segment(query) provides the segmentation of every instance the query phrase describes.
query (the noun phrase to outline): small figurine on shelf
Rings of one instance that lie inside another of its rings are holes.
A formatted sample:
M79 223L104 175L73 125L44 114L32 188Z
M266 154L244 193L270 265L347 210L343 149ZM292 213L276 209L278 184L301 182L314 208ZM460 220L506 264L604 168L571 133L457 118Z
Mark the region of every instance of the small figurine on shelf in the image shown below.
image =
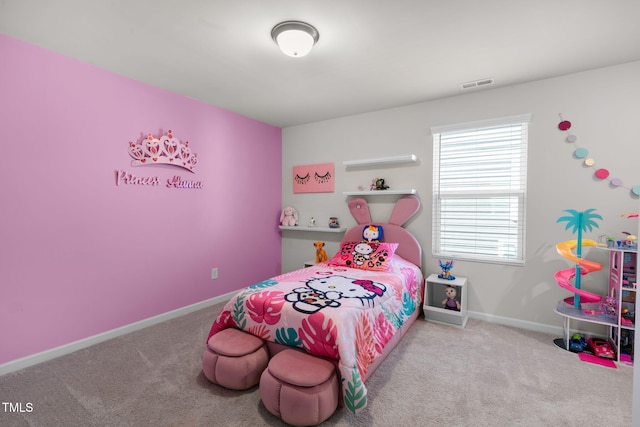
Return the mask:
M449 310L460 311L461 307L460 302L456 299L457 293L456 289L452 286L447 286L445 291L446 297L442 302L443 308Z
M386 190L390 188L387 184L386 186L385 179L383 178L374 178L371 185L371 190L373 191Z
M623 240L623 246L627 247L629 249L633 250L637 248L638 236L637 236L625 231L621 232L626 236L625 240Z
M329 224L328 224L330 228L339 228L340 226L339 222L337 217L330 217L329 222Z
M308 227L315 227L316 223L316 221L314 217L311 217L308 223Z
M438 278L449 280L455 280L455 275L454 277L451 273L451 269L453 268L454 264L454 260L452 260L444 262L441 260L439 260L439 264L441 269L442 269L442 273L438 275Z
M316 264L322 262L327 261L328 258L326 252L323 248L325 245L325 243L321 241L317 241L313 243L316 250L316 255L315 260Z
M616 316L617 310L617 302L615 297L605 297L602 303L601 304L601 311L610 316Z
M297 212L294 208L290 207L285 207L281 213L280 222L281 226L296 226L298 221L298 216Z

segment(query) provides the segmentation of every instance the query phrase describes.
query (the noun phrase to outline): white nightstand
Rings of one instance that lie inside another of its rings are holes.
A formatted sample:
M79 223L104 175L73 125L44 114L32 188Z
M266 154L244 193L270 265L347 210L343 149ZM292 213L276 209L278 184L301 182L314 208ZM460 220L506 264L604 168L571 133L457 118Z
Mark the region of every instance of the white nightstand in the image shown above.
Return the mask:
M425 302L423 307L426 320L454 325L464 328L468 319L467 308L467 278L458 276L454 280L440 279L437 274L431 274L426 280ZM446 290L449 286L456 290L456 299L459 303L461 309L446 309L443 303L447 298Z

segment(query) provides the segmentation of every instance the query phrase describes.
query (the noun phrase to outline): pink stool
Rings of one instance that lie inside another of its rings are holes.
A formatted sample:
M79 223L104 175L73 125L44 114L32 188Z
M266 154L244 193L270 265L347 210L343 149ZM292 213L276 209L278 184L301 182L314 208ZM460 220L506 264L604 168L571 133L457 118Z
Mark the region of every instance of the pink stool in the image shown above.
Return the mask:
M232 390L246 390L258 384L262 373L268 365L269 355L266 344L262 339L248 333L232 328L218 332L209 339L202 357L202 367L205 377L210 381Z
M331 416L337 408L339 396L339 386L335 366L331 362L297 350L288 349L280 352L271 358L267 368L261 375L259 390L261 399L266 409L272 414L287 423L296 426L307 426L320 424Z

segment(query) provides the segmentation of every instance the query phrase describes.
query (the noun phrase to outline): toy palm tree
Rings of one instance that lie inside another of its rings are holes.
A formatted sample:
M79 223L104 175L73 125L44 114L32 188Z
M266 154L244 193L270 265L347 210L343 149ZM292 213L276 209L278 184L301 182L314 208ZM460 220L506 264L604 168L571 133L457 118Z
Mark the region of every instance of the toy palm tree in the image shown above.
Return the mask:
M572 233L577 233L577 250L576 254L577 258L582 258L582 232L587 230L592 231L594 227L598 229L598 226L594 219L603 220L600 215L593 213L596 209L588 209L582 212L570 209L571 210L563 210L571 215L559 217L556 221L556 223L567 221L566 230L573 226ZM576 269L574 283L575 288L580 289L581 268L579 264L576 263L575 268ZM578 294L574 294L574 305L576 308L580 308L580 297Z

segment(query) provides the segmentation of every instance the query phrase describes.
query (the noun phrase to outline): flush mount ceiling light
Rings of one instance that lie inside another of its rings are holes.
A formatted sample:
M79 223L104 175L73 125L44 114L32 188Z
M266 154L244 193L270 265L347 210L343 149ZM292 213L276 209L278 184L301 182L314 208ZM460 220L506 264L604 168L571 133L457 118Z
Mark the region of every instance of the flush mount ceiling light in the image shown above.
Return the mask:
M285 21L274 26L271 32L271 36L285 54L292 57L302 57L308 54L311 50L313 46L319 39L319 33L314 27L304 22L298 21Z

